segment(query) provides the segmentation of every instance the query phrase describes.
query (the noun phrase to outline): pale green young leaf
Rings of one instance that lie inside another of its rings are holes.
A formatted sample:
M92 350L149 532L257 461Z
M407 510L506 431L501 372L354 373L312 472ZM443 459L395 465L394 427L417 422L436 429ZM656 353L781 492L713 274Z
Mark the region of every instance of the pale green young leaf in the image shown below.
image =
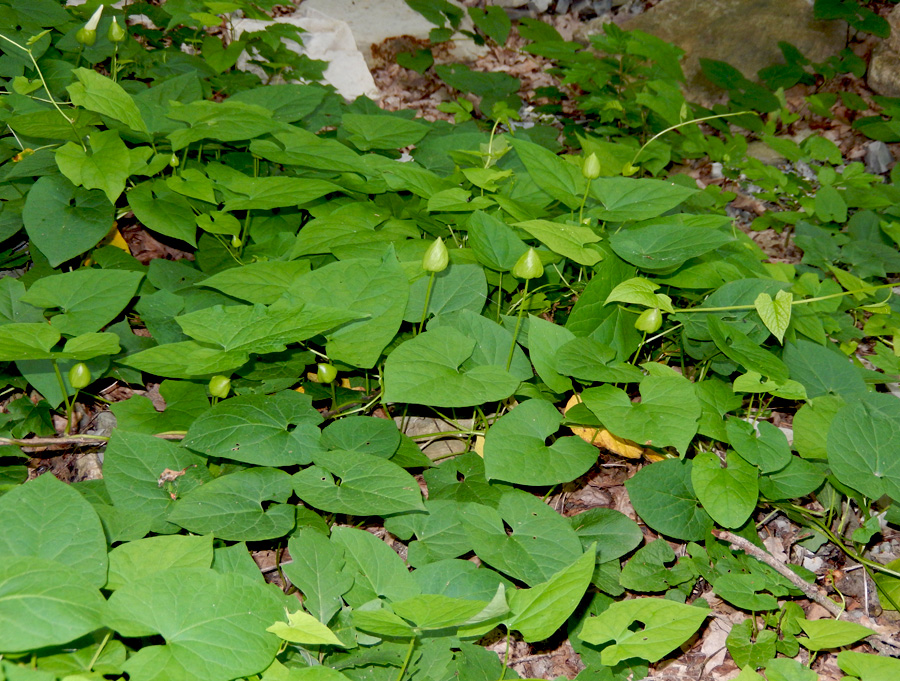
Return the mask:
M579 264L590 267L594 265L602 259L602 255L598 250L590 248L589 245L600 241L601 237L588 227L554 222L547 220L530 220L521 222L517 222L514 226L526 232L541 242L551 250L570 259Z
M759 294L754 303L756 309L765 325L779 341L783 342L784 335L790 323L793 295L785 290L779 290L773 300L770 294L763 292Z
M605 300L604 305L614 302L622 302L631 304L642 305L649 308L659 308L669 313L674 312L669 296L661 296L655 293L659 285L645 278L635 277L617 284L609 293Z
M346 647L328 627L311 615L300 610L287 614L288 622L279 621L266 628L266 631L271 632L283 640L308 646L316 646L321 645Z
M853 622L834 620L811 620L801 619L797 622L808 638L798 637L799 643L809 650L816 651L838 648L850 645L874 633L872 629Z
M148 133L148 129L134 100L119 84L91 69L83 68L75 68L72 73L79 80L67 87L73 104L109 117L121 122L136 132Z
M415 637L416 633L412 626L399 616L387 609L367 610L355 609L352 614L353 625L358 629L382 637L388 637L406 639Z

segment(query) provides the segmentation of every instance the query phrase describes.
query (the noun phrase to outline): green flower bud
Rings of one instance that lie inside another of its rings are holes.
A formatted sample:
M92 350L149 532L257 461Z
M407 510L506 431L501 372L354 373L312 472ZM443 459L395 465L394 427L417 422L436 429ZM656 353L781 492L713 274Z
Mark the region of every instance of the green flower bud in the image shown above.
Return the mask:
M317 364L317 378L320 383L328 384L333 382L337 376L338 371L334 365L323 363Z
M647 333L654 333L661 327L662 321L662 314L660 308L648 308L641 313L634 324L635 329Z
M222 375L215 375L210 379L208 387L209 393L214 397L222 399L226 398L230 392L231 384L231 380L229 377Z
M591 153L584 161L582 169L582 174L586 179L591 180L598 178L600 175L601 168L599 159L595 153Z
M425 271L430 272L440 272L446 269L449 263L449 254L447 249L443 242L442 238L438 237L427 250L423 257L422 266Z
M171 155L168 163L170 167L175 168L180 165L180 160L177 155L173 152Z
M76 32L76 41L85 46L89 47L95 44L96 40L96 30L91 30L83 27Z
M92 31L96 31L104 8L105 7L101 4L94 12L88 21L86 22L85 27L88 30Z
M110 25L107 36L110 41L114 43L118 43L124 41L126 36L126 32L124 28L118 24L117 19L114 17Z
M71 367L68 374L69 384L78 391L86 387L90 384L92 379L90 370L84 362L79 362Z
M238 235L233 235L231 242L232 247L236 249L241 247L243 242L242 241Z
M512 270L512 274L517 278L529 280L542 276L544 269L537 251L533 248L529 248L529 250L518 259Z

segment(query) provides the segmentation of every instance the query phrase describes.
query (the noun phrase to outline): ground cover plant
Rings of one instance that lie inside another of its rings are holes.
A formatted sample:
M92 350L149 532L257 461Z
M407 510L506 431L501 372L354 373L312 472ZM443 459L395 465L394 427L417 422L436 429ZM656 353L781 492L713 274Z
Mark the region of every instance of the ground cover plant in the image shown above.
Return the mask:
M893 630L826 592L812 571L769 556L756 527L778 514L807 529L806 547L834 546L873 578L883 609L899 609L900 563L881 564L868 550L900 523L900 403L887 387L900 376L900 307L892 287L900 267L897 187L845 160L834 143L816 134L798 142L782 134L796 118L780 89L823 72L859 68L847 53L827 65L809 65L800 54L757 86L723 63L706 68L732 95L730 105L706 109L683 100L677 49L649 36L610 28L589 47L562 40L548 25L523 21L529 51L553 59L561 87L541 93L548 116L575 107L581 116L519 129L516 84L450 64L437 72L453 87L485 96L446 105L458 123L428 123L407 112L387 113L365 98L348 104L325 86L275 83L274 76L317 78L324 65L293 55L276 34L247 35L228 45L217 37L224 12L263 13L266 5L183 1L129 6L157 26L128 25L118 9L64 8L52 0L10 0L0 4L0 77L4 78L0 234L4 267L21 269L0 280L0 341L5 403L0 419L0 675L7 679L300 679L306 681L502 681L518 675L479 641L492 634L533 643L568 636L590 680L641 678L710 625L713 596L748 614L728 635L727 648L745 679L816 679L815 662L832 651L846 677L878 681L900 669ZM670 171L693 158L709 158L782 209L756 224L789 232L805 253L798 264L772 263L724 211L733 195ZM568 516L544 502L560 490L578 490L608 462L641 463L625 486L637 519L601 505ZM47 474L26 482L34 446L103 447L102 476L68 485ZM874 109L845 96L859 129L877 140L896 141L896 101L880 100ZM89 416L106 408L108 387L157 383L166 409L139 395L107 404L117 423L110 436L91 433ZM135 223L191 258L141 261L131 255L119 230ZM502 42L510 29L500 13L472 11L477 38ZM767 166L746 154L749 135L779 150L792 166ZM445 31L461 18L449 4L414 2ZM818 115L832 116L839 97L822 92L808 98ZM278 555L269 584L250 555L269 550ZM255 56L263 77L232 68L245 47ZM426 456L417 444L436 439L458 443L447 454ZM793 416L793 441L770 420L775 410ZM831 619L806 619L808 602L824 607ZM428 419L441 425L433 434L410 428ZM435 69L418 53L409 64Z

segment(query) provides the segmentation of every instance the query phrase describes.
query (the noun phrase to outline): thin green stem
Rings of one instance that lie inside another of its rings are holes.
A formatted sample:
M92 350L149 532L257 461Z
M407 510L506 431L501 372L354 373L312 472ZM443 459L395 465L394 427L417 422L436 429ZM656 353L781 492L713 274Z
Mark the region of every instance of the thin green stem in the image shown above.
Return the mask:
M411 638L409 647L405 658L402 666L395 681L401 681L410 661L414 649L416 638Z
M497 681L504 681L505 673L508 669L508 665L510 652L510 638L511 632L507 626L506 647L503 664L500 676Z
M516 324L509 351L506 364L506 370L509 371L514 354L518 335L521 325L524 313L525 301L528 296L528 289L529 281L527 278L525 281L522 299L518 312Z
M868 293L880 289L897 287L896 283L869 286L865 288L853 290L811 298L791 301L791 305L803 305L860 293ZM740 310L752 310L757 308L753 303L746 305L725 306L717 307L700 307L677 309L675 314L690 313L698 313L721 312Z
M425 299L422 316L418 329L417 334L421 333L426 320L436 273L435 272L431 272L428 285L427 287Z
M66 409L66 423L64 431L64 435L68 435L70 431L70 427L72 408L72 403L69 399L66 385L59 368L58 364L56 360L51 360L52 365L59 385Z
M91 671L96 663L109 640L111 636L112 631L108 630L104 638L100 644L97 650L90 661L87 670L89 672Z
M579 220L578 218L579 225L583 225L583 212L590 189L591 185L591 180L587 180L586 188L581 200L579 210Z
M702 122L709 120L749 114L753 112L747 111L722 114L717 114L699 118L683 121L678 124L669 127L656 134L641 146L631 161L631 165L633 165L645 148L657 139L669 132L690 124Z

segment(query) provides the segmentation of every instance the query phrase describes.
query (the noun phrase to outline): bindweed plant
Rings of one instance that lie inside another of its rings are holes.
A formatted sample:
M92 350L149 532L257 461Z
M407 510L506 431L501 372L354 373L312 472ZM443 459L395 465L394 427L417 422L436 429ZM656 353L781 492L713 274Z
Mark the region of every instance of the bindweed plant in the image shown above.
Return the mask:
M814 655L841 649L836 662L849 677L880 678L900 662L861 652L860 640L890 651L890 639L875 620L852 621L802 566L787 567L762 550L757 526L777 514L811 530L805 546L830 542L874 577L883 607L897 607L900 570L867 552L898 524L898 399L881 387L898 381L896 274L900 269L891 191L817 141L796 145L817 166L817 181L779 195L804 220L788 221L805 253L800 264L775 264L725 215L722 193L668 172L673 159L728 155L752 173L741 134L716 135L688 119L708 114L683 103L674 47L612 28L596 44L605 57L559 41L532 22L533 51L556 56L560 75L586 93L587 131L565 120L562 128L582 149L563 148L552 124L508 131L514 113L502 102L453 125L383 111L366 98L348 104L324 85L274 84L231 68L241 52L203 29L221 24L232 3L134 5L160 28L139 27L108 6L98 16L94 43L76 38L96 9L9 1L0 13L3 95L0 237L8 254L24 253L28 268L0 280L0 353L6 402L0 420L0 670L8 679L330 679L334 681L493 681L518 677L508 664L512 637L534 644L564 633L584 664L583 678L641 678L708 625L710 594L749 616L729 633L727 647L743 678L811 678ZM610 460L629 471L625 488L638 520L600 505L573 514L554 493L587 487ZM103 448L102 477L65 484L47 474L25 482L46 445ZM139 392L107 405L117 422L110 435L96 434L81 413L105 410L110 387L157 384L165 409ZM137 260L121 236L126 227L152 236L186 258ZM806 620L800 603L823 602L835 619ZM498 632L508 640L504 660L477 642ZM485 11L478 29L499 43L503 33ZM771 421L775 412L792 417L792 441ZM269 582L251 556L275 555ZM69 426L58 436L51 417L62 404ZM779 132L775 116L760 119L761 131ZM446 452L418 446L435 440L453 442ZM200 44L201 57L176 48Z

